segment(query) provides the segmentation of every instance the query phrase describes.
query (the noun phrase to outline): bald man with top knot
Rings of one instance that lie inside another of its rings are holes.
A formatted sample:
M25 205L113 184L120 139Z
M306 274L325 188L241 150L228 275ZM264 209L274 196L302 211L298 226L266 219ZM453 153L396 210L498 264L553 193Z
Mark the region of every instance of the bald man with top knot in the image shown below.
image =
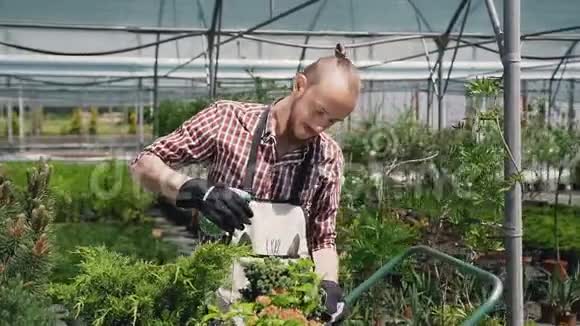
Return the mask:
M170 133L161 137L145 148L131 163L131 170L135 178L145 188L162 196L177 206L197 209L224 231L242 230L245 224L250 224L254 213L236 189L243 189L248 174L254 175L250 182L253 197L274 202L295 199L305 213L309 253L323 282L328 320L335 323L342 320L346 311L338 278L338 256L336 250L336 218L339 206L344 161L341 148L325 131L336 123L344 120L351 114L357 105L361 84L357 69L345 55L344 48L338 43L334 55L318 59L295 76L291 92L286 96L268 104L220 100L214 102ZM178 168L191 163L204 163L208 168L208 179L195 179L177 172ZM254 139L261 122L264 127L259 143Z

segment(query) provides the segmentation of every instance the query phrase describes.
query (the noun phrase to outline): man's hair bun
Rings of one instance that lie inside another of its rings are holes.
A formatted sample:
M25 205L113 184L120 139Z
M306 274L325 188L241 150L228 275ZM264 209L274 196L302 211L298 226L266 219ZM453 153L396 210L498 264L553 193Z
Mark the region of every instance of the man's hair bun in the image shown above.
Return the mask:
M346 51L344 47L341 43L337 43L337 44L334 51L335 55L335 57L342 59L346 59Z

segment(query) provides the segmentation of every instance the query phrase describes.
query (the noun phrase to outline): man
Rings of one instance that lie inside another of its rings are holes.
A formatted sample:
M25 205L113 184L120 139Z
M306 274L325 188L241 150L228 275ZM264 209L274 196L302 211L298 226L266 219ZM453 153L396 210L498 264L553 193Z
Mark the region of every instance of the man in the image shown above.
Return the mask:
M347 118L357 105L360 89L360 78L354 65L345 57L343 47L339 44L335 50L335 55L321 58L296 75L291 94L273 103L267 112L264 104L216 101L171 133L157 140L136 157L131 166L134 177L148 189L163 195L178 206L197 208L222 229L229 232L243 228L245 224L250 224L254 213L235 189L241 189L246 175L246 165L252 165L256 172L249 184L254 187L256 196L268 200L286 200L297 193L292 184L301 183L299 204L306 211L308 246L318 274L322 276L328 314L333 315L332 320L340 320L342 291L338 283L338 257L335 245L335 222L339 204L343 159L339 145L324 132L334 124ZM194 179L176 172L174 168L187 164L203 162L209 165L208 180ZM260 122L265 126L256 150L252 155L253 134L259 130ZM300 168L303 164L309 167L306 174L300 174ZM255 166L251 163L250 156L254 156Z

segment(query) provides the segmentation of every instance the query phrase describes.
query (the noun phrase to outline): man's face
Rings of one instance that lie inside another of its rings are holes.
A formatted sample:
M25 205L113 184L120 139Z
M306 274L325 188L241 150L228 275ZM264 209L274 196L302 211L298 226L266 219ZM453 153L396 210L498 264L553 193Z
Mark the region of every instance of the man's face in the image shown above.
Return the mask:
M295 138L302 141L307 140L326 130L337 122L342 121L354 110L358 97L358 92L350 91L343 76L328 76L333 78L322 79L317 85L309 85L305 76L299 75L296 80L296 87L293 93L294 102L290 118L290 127Z

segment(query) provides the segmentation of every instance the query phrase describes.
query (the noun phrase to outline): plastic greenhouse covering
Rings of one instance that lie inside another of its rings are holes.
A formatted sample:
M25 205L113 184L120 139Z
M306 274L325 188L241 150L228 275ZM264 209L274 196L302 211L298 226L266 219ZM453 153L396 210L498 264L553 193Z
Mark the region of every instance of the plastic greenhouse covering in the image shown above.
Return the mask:
M486 0L215 0L141 0L113 1L66 0L50 2L34 0L2 0L0 4L0 71L5 85L0 92L1 97L9 100L23 95L28 102L42 101L60 105L94 104L99 105L133 105L139 92L142 100L153 101L153 90L157 80L158 101L167 98L188 98L209 94L214 70L218 93L252 87L254 77L288 82L297 71L316 58L331 53L336 43L343 42L349 55L360 68L365 82L363 103L370 107L387 102L401 108L418 91L422 105L427 103L432 81L436 83L437 72L433 69L438 59L439 49L443 49L442 78L448 79L445 95L452 116L454 105L463 106L464 81L479 76L502 76L502 66ZM580 36L580 3L576 0L527 0L521 5L522 61L522 79L529 94L546 94L563 103L568 102L571 92L580 99L580 89L569 82L580 77L580 47L576 46ZM495 1L495 9L503 27L503 1Z

